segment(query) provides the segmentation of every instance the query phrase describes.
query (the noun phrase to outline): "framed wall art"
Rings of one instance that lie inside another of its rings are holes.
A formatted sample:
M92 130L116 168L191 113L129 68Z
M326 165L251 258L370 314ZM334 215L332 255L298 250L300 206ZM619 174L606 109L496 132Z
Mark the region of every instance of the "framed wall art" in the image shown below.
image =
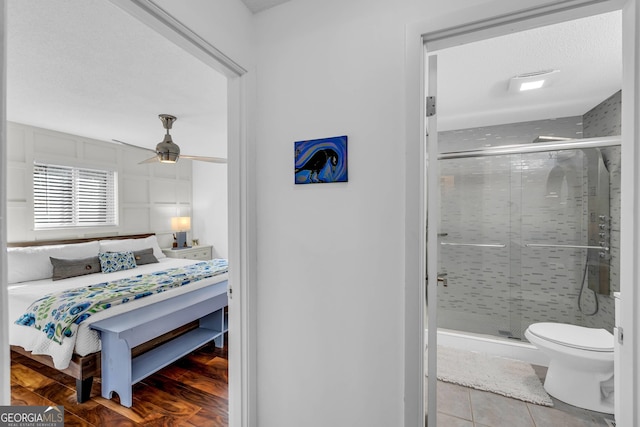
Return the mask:
M297 141L294 143L295 155L295 184L348 182L347 154L347 136L340 136L311 140Z

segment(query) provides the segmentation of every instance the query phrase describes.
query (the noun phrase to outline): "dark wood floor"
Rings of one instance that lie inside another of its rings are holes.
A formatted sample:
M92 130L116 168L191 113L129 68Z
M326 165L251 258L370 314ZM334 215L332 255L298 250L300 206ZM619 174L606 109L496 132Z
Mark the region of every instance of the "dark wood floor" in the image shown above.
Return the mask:
M100 396L100 378L95 379L90 400L82 404L76 403L74 379L53 369L45 367L12 351L11 380L12 404L38 406L65 405L65 427L78 426L174 426L191 427L195 426L212 427L228 426L228 366L227 347L218 349L211 343L161 370L134 386L133 391L133 405L130 409L119 405L117 394L111 401Z

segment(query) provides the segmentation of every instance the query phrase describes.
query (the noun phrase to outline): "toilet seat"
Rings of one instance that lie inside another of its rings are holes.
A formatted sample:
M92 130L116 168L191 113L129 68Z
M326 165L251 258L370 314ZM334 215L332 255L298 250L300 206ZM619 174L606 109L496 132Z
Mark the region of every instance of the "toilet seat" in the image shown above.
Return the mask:
M545 322L532 324L528 328L529 332L541 339L549 341L559 345L570 347L582 350L601 352L614 352L614 339L613 335L604 329L600 329L590 328L567 324Z

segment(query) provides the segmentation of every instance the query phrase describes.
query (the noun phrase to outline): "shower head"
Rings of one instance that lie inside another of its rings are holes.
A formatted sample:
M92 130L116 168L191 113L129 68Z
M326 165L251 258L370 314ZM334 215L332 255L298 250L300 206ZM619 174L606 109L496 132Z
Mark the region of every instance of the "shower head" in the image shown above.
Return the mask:
M575 138L560 137L552 136L538 136L531 142L536 143L552 142L557 141L568 141L575 140Z
M559 165L553 167L548 176L546 186L546 193L545 198L559 198L562 191L562 186L566 181L566 177L564 168Z

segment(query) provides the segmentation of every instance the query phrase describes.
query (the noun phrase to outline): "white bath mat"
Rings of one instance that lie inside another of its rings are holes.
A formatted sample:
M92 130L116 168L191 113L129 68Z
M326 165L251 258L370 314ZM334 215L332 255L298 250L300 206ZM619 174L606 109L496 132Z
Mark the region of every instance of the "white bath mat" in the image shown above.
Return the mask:
M480 353L438 346L438 380L453 383L476 389L490 392L532 403L545 406L553 406L553 402L544 389L542 384L531 365L522 361L500 357L495 357ZM427 365L427 352L425 352L425 368Z

